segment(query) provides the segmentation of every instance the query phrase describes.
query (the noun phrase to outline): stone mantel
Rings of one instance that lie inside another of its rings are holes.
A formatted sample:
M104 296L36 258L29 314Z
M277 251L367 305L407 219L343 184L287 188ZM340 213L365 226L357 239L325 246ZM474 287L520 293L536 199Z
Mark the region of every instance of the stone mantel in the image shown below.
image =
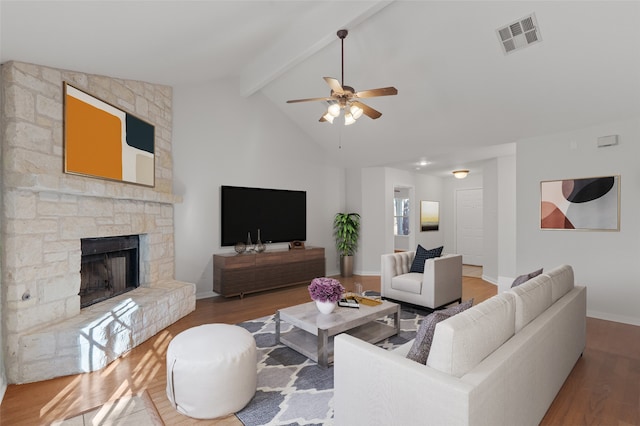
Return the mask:
M89 191L81 191L69 188L63 189L55 189L44 187L32 186L34 187L26 187L12 188L16 190L47 194L65 196L75 196L101 198L112 200L133 201L151 202L171 205L183 203L183 197L178 195L153 192L143 188L142 193L137 187L130 191L126 188L120 190L107 193L100 191L93 193Z

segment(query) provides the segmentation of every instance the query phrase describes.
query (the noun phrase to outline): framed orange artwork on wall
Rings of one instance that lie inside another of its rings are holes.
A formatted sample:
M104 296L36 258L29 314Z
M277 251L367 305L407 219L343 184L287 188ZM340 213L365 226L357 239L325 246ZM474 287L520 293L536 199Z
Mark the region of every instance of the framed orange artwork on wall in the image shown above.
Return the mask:
M64 91L64 173L75 174L124 182L153 187L155 183L155 130L154 126L136 117L65 82Z

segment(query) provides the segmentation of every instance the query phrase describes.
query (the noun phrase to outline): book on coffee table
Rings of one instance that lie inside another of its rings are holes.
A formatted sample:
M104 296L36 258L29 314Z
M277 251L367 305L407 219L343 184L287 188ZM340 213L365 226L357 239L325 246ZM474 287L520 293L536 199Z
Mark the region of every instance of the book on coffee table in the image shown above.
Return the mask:
M357 300L354 298L343 298L338 301L338 306L355 308L359 308L359 304Z

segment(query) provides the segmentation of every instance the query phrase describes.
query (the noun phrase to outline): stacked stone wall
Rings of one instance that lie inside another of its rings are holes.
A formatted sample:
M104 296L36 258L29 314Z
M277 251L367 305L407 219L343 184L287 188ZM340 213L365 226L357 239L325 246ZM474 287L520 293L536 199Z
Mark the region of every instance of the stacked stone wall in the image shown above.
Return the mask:
M40 360L40 353L28 353L21 341L22 337L43 327L73 318L80 313L80 238L142 234L141 287L151 287L156 282L174 279L173 203L177 201L172 193L172 160L171 151L172 119L172 92L170 87L142 82L118 79L17 62L2 64L2 83L3 101L0 112L3 124L2 147L2 285L3 289L2 310L4 333L5 362L9 383L25 382L21 374L29 360ZM148 187L64 173L64 124L63 85L65 81L154 125L155 129L155 187Z

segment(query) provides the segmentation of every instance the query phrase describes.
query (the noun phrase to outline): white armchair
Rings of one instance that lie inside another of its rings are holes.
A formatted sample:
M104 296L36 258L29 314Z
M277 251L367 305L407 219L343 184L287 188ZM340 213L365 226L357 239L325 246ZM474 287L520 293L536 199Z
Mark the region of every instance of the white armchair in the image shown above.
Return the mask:
M443 255L442 257L427 259L424 266L424 273L409 272L415 255L415 251L405 251L389 254L382 254L381 259L381 296L385 298L421 306L432 309L436 309L457 301L461 301L462 295L462 255L456 254Z

